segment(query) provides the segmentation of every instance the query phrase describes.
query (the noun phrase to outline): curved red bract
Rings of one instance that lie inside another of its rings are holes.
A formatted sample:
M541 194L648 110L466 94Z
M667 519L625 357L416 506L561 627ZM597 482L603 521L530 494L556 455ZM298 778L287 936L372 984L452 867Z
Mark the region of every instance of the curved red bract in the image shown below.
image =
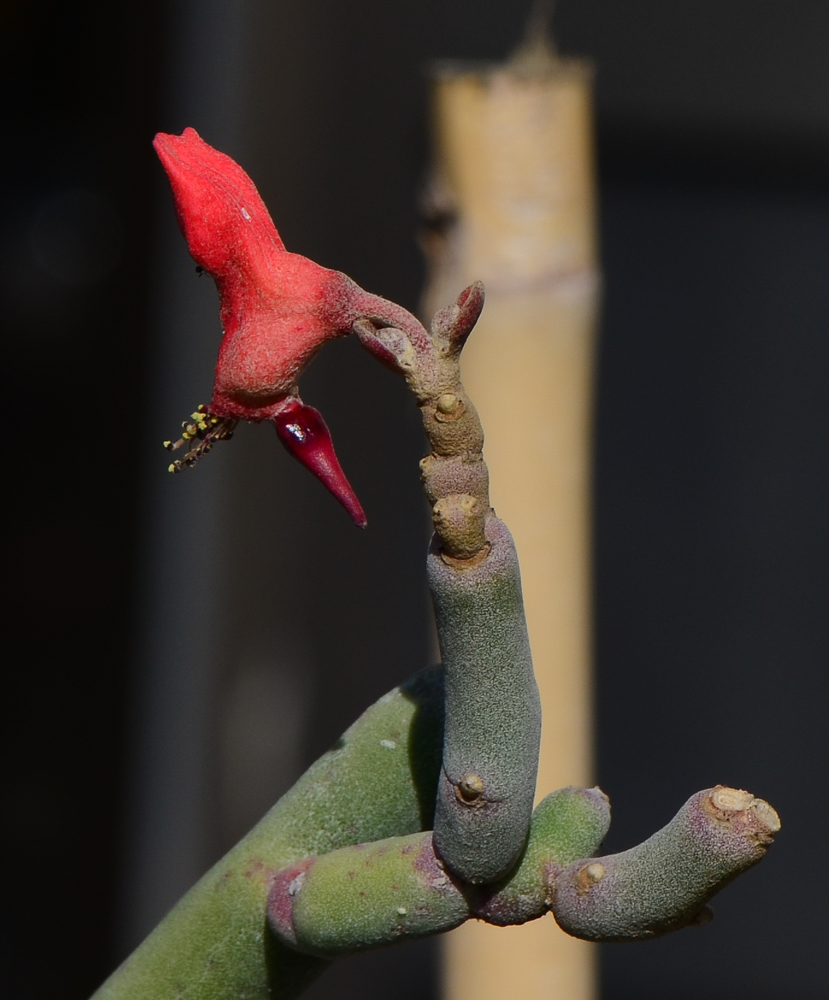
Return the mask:
M218 356L210 414L230 420L275 421L278 431L284 409L302 405L296 390L298 376L326 341L349 334L355 321L366 316L381 325L394 325L419 336L424 332L415 318L401 307L364 291L346 275L323 267L302 256L287 251L253 182L237 163L202 140L195 130L187 127L180 136L158 133L153 143L170 181L180 225L194 260L214 277L220 296L220 312L224 333ZM365 523L362 511L336 459L325 424L320 416L314 462L308 449L288 449L320 478L359 523ZM334 456L320 465L321 454Z

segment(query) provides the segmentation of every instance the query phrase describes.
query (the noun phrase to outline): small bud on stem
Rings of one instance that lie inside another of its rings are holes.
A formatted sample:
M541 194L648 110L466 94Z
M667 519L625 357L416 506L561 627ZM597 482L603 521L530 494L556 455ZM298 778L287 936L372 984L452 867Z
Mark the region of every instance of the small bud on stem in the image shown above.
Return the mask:
M555 880L552 908L559 925L571 935L593 941L625 941L651 938L688 925L707 922L710 916L705 907L710 898L743 871L760 861L780 828L779 818L771 805L741 790L720 786L693 795L668 825L638 846L620 854L578 862L561 873Z

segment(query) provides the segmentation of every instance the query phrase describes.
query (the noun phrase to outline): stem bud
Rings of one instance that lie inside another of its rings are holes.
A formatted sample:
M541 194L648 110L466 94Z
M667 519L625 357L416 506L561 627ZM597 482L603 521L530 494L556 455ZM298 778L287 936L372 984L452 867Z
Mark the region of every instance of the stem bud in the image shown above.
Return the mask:
M433 509L433 519L436 532L440 539L443 552L451 558L461 560L470 559L478 554L486 545L484 530L485 518L488 508L475 497L470 494L455 494L443 498L436 503Z

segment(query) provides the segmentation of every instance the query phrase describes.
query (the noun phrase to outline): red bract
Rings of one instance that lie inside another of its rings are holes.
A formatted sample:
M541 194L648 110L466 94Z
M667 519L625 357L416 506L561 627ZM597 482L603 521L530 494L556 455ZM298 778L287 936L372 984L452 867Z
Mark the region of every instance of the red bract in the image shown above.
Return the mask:
M153 143L171 183L180 224L195 262L214 277L220 296L220 312L224 333L216 366L213 396L210 405L196 412L180 443L166 443L172 449L196 437L200 443L170 469L191 465L218 440L229 437L237 420L274 421L282 443L290 441L289 451L318 476L361 526L365 524L364 514L338 463L326 425L317 411L305 406L298 397L297 378L325 341L350 333L356 320L367 318L382 326L396 326L418 339L423 331L416 319L401 307L364 291L343 273L326 269L304 257L287 251L251 179L231 158L206 144L191 127L178 136L159 133ZM300 439L286 428L305 424L314 429Z

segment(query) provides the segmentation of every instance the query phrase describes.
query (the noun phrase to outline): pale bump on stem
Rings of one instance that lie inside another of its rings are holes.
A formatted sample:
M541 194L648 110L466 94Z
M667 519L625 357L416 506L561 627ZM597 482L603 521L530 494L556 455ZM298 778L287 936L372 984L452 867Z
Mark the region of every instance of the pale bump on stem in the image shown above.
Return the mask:
M576 858L597 848L609 825L608 800L599 789L564 788L548 796L534 811L528 844L514 873L495 886L473 887L452 876L435 850L431 831L342 849L286 867L273 878L268 903L268 923L279 941L295 950L321 958L331 958L450 930L472 916L499 925L523 923L547 913L549 876ZM468 775L470 790L477 790L476 776Z
M431 507L435 534L428 559L428 573L446 679L446 717L442 773L436 805L434 843L449 872L468 883L490 883L504 877L516 864L526 843L532 811L540 741L540 706L527 635L517 557L511 537L490 507L488 472L483 457L484 434L476 409L464 390L460 375L460 355L484 304L484 287L479 281L463 291L456 302L435 314L429 333L415 342L398 329L378 328L366 318L353 325L363 346L406 380L417 400L431 451L420 463L423 488Z
M515 870L495 885L471 885L453 876L436 850L432 833L426 832L343 849L287 867L274 878L268 904L269 923L279 941L303 953L326 959L452 929L471 917L503 927L537 919L551 910L565 931L590 941L634 941L709 922L712 914L707 902L737 875L761 859L781 825L774 808L747 792L718 786L693 795L666 827L631 851L600 858L590 857L606 834L610 818L608 799L600 789L563 788L546 797L534 811L527 845Z
M578 861L554 878L552 909L558 924L570 935L593 941L627 941L649 939L689 925L706 923L712 915L706 903L736 876L761 860L780 828L779 816L768 803L742 790L719 786L694 794L667 825L639 846L615 855Z

